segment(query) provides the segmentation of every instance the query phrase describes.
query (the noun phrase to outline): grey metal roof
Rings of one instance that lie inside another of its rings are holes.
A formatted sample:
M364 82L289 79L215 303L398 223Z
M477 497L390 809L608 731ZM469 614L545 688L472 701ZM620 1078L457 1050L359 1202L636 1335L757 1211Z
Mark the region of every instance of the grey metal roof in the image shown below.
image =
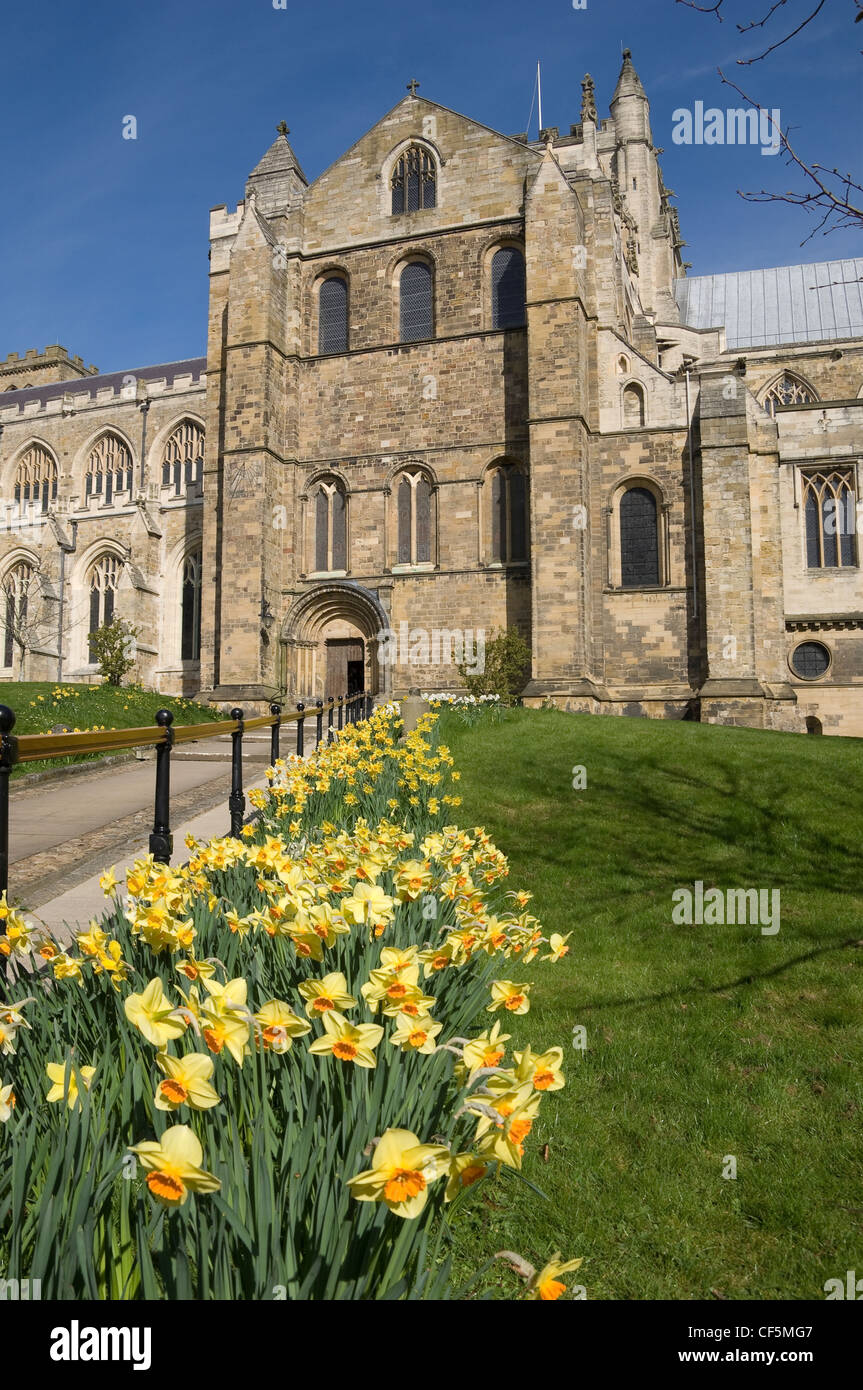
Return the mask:
M849 259L694 277L675 280L675 293L683 324L702 330L725 326L728 348L742 348L808 342L863 336L863 258Z
M194 382L199 382L201 374L206 371L206 357L144 367L125 372L118 372L78 377L63 381L46 383L12 390L0 391L0 408L16 404L20 405L37 400L42 402L69 394L87 393L93 400L97 391L109 388L119 391L128 377L146 381L166 379L169 388L177 376L191 375Z

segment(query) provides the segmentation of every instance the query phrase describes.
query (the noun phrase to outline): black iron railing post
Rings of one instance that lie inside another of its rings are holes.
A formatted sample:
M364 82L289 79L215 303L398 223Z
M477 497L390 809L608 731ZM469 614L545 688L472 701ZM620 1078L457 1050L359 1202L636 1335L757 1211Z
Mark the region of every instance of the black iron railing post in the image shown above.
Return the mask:
M12 708L0 704L0 893L5 893L8 888L9 820L9 781L12 768L17 760L17 739L11 732L17 720Z
M173 848L173 838L170 828L170 756L174 741L173 714L168 709L160 709L155 716L155 722L164 732L164 740L156 746L156 769L153 830L149 838L149 850L156 862L170 864Z
M334 700L335 698L329 695L328 700L329 707L328 714L327 734L328 744L333 741Z
M297 737L296 752L298 757L304 756L304 717L303 713L305 706L303 702L298 702L297 707L300 717L297 722Z
M239 723L240 728L232 733L232 784L229 799L230 825L230 835L234 838L240 838L242 829L245 801L242 788L242 744L244 724L244 710L235 707L231 712L231 718Z
M271 764L274 765L280 756L280 724L281 706L273 702L270 706L270 713L274 716L275 720L271 730Z
M323 736L323 702L321 698L316 702L317 708L316 735L316 747L320 747Z
M342 731L344 724L344 696L339 696L338 713L338 730Z

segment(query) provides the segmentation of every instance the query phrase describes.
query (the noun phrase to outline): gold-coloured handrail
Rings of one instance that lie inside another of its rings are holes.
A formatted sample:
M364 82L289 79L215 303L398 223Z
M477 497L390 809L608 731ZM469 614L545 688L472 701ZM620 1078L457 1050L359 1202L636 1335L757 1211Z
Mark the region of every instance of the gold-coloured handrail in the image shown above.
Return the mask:
M156 747L167 742L165 727L153 725L116 730L101 730L79 733L21 735L17 737L17 762L25 762L56 758L84 753L112 752L141 747ZM272 728L277 722L281 726L304 720L316 719L319 711L317 704L311 704L301 711L282 712L279 716L268 714L244 720L221 720L198 725L172 726L174 744L224 737L241 730L247 731L260 728ZM323 703L323 714L348 703L346 698Z

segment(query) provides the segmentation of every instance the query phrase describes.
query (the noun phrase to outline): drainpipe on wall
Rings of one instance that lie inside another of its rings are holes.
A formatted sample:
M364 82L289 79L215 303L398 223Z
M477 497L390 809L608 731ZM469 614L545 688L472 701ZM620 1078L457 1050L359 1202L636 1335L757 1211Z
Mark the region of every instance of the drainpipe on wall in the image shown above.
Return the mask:
M687 366L685 374L687 422L688 430L687 436L690 494L693 572L693 620L698 617L698 586L696 540L696 521L693 454L692 445L692 421L690 405L690 372Z
M58 629L58 669L57 680L58 684L62 684L63 676L63 648L64 626L65 592L65 565L66 553L75 553L77 545L77 521L71 519L70 526L72 537L71 545L58 537L60 548L60 566L59 585L60 591Z
M147 414L151 403L149 399L147 384L142 379L137 382L136 400L141 410L142 420L140 472L139 484L141 491L145 491L146 445L147 423Z

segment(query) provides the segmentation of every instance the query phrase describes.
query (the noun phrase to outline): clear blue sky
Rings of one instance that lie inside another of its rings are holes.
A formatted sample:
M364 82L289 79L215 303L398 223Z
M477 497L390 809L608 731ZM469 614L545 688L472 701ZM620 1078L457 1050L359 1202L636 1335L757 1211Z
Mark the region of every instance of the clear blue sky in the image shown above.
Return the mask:
M676 191L692 274L863 254L860 232L844 231L799 246L811 227L803 212L781 205L747 205L735 190L793 186L780 157L763 157L757 148L681 147L671 143L672 113L677 107L740 105L714 73L719 62L733 75L735 57L758 51L759 33L739 37L732 21L766 13L768 0L726 0L730 17L723 25L666 0L588 0L587 10L575 11L570 0L417 0L289 1L285 11L266 0L149 0L135 5L41 0L5 8L0 59L3 217L0 223L0 356L57 341L107 372L204 354L206 332L208 209L242 199L245 178L273 139L283 117L306 175L312 180L403 96L409 78L421 81L421 94L509 134L527 128L537 57L543 61L543 123L565 130L580 117L580 80L588 69L596 81L599 115L607 115L623 46L629 46L650 98L654 140L662 148L666 184ZM764 105L779 106L803 153L828 165L860 170L862 25L852 25L853 0L828 0L816 24L762 65L736 70L744 90ZM121 139L123 116L137 116L138 140ZM810 0L788 0L791 14L808 12Z

